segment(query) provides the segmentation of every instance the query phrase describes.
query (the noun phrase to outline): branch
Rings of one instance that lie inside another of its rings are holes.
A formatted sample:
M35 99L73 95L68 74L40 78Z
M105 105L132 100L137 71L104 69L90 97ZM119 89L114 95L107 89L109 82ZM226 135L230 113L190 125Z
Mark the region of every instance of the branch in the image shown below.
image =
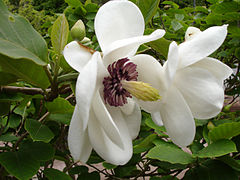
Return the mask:
M0 93L4 92L7 93L20 93L18 92L30 95L34 95L39 94L44 95L44 91L40 88L32 88L24 87L8 86L1 86L0 89Z

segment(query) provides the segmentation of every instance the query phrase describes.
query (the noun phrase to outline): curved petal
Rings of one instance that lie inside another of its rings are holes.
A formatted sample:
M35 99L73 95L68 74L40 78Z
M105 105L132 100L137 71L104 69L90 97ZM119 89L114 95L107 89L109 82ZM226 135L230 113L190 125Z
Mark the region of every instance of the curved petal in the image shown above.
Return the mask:
M227 33L227 25L222 25L224 26L217 26L211 27L204 31L196 35L193 39L180 44L179 46L180 64L179 63L180 68L182 68L192 64L208 56L218 49L224 41L226 37Z
M100 97L99 91L97 91L94 97L92 105L94 113L96 114L96 118L100 125L103 129L106 134L111 140L113 142L119 146L119 147L123 148L123 143L121 137L121 135L117 126L115 123L113 118L106 107L103 101L101 95Z
M151 113L151 116L154 123L159 126L163 126L163 123L162 118L160 112L156 111L158 112L155 112Z
M90 110L93 97L96 90L97 69L98 69L97 65L97 61L101 60L100 53L98 52L94 53L94 54L91 59L83 69L81 73L79 74L76 85L76 101L78 105L80 113L81 121L83 123L82 128L83 126L84 130L86 129L89 117L89 112Z
M166 82L164 78L163 69L161 65L156 59L151 56L142 54L138 55L137 55L132 58L131 57L131 61L137 65L138 79L138 81L140 81L151 84L152 86L153 87L159 90L159 93L162 97L163 98L159 101L150 102L148 101L136 100L139 104L141 108L142 108L146 111L151 113L152 112L158 111L158 107L160 102L162 102L164 98L164 94L166 90Z
M167 133L173 142L179 146L182 147L188 146L193 141L195 134L195 124L194 119L190 110L186 102L181 94L178 90L178 89L173 86L168 90L167 99L169 100L160 107L159 108L163 123L167 131Z
M203 59L192 65L193 67L197 67L205 69L212 73L220 82L222 84L224 80L228 78L233 72L233 71L230 67L218 60L214 58L207 57Z
M143 35L145 26L143 17L140 10L139 9L135 4L129 1L109 1L101 7L98 11L96 15L94 24L95 28L96 35L101 48L103 52L105 52L110 44L115 41L132 37L139 36Z
M167 80L166 81L168 82L168 86L170 86L173 80L178 66L179 60L178 46L177 46L176 42L172 42L169 47L168 58L163 67L164 69Z
M164 36L165 32L166 31L162 30L158 29L159 30L155 30L152 34L148 35L141 36L137 36L129 38L116 41L109 45L108 49L104 52L103 51L104 56L104 58L103 56L105 66L112 63L117 60L123 58L127 57L130 58L136 53L138 48L141 44L156 40Z
M76 41L73 41L71 42L65 46L64 51L63 49L63 54L68 64L74 69L79 72L83 69L83 68L88 62L91 59L92 55L85 46L84 46L80 44Z
M75 108L71 121L68 134L68 143L69 149L74 160L75 161L80 161L84 163L87 161L91 153L92 149L92 147L90 143L88 135L88 131L86 128L84 131L82 126L81 119L81 112L78 110L80 109L76 104Z
M131 98L127 98L127 102L129 103L122 105L124 106L120 106L121 111L126 115L131 115L133 112L135 108L135 103L133 99Z
M207 70L195 67L187 67L177 72L177 74L175 78L175 83L176 87L180 90L182 94L189 106L192 112L194 117L200 119L206 119L211 118L217 115L221 110L223 105L224 99L224 92L222 86L218 82L216 78Z
M95 114L96 113L91 113L88 129L90 141L94 149L103 159L112 164L117 165L123 165L127 163L131 158L132 154L132 142L131 137L128 131L128 128L125 122L119 109L117 108L111 108L111 110L108 109L116 124L120 132L121 136L121 140L123 143L123 147L121 148L117 145L111 141L111 140L105 131L102 127Z
M134 139L138 136L140 130L141 122L141 111L139 105L137 104L131 99L129 100L128 98L128 102L132 102L130 103L133 104L133 108L130 114L128 110L127 112L125 108L124 111L121 107L121 109L123 113L123 116L125 120L130 134L133 140ZM125 113L126 112L128 113Z

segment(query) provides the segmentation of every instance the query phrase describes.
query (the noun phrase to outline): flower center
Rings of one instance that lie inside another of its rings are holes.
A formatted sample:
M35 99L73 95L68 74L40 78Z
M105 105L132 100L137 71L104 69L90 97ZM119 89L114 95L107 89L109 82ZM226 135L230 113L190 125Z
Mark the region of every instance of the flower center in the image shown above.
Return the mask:
M119 60L114 62L114 63L109 65L107 69L110 75L110 76L106 77L105 76L103 81L104 89L104 97L105 103L107 103L112 106L122 106L127 103L127 97L132 97L131 95L127 90L123 88L121 81L123 80L130 81L137 81L138 72L136 70L136 66L133 62L128 62L129 60L128 58L124 58Z
M143 100L144 101L155 101L161 98L160 97L158 91L158 90L150 86L149 84L137 81L138 73L136 70L137 65L132 62L131 61L130 63L128 58L123 58L109 65L107 69L110 75L108 77L104 77L103 83L104 87L104 97L105 103L108 103L109 105L117 107L118 106L122 106L127 103L127 97L132 98L132 95L139 99Z

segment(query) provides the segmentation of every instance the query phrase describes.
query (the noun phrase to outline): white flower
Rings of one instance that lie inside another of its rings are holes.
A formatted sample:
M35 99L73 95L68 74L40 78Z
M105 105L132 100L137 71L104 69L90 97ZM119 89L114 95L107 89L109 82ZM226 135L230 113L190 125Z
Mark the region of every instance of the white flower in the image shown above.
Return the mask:
M166 128L168 134L174 143L182 147L189 145L193 141L195 134L195 125L194 118L201 119L207 119L216 116L221 110L224 100L224 94L223 81L231 75L232 69L226 65L215 59L208 56L218 49L223 42L227 34L227 25L210 27L202 32L196 28L189 28L186 33L186 41L178 45L174 41L170 45L168 54L168 58L163 67L152 57L145 55L139 55L145 59L149 59L147 64L144 67L144 62L138 58L138 61L133 60L137 65L137 70L140 74L143 72L148 72L153 75L139 77L138 79L151 84L160 91L162 98L161 100L154 102L139 102L143 109L151 113L154 122L159 125L163 123ZM147 78L154 76L156 78Z
M117 165L122 165L128 162L132 155L132 139L136 138L140 129L141 117L141 112L139 106L130 98L130 94L124 90L119 82L115 82L116 78L122 78L124 82L132 79L136 80L137 74L136 69L136 65L127 60L133 58L139 46L144 43L160 38L166 33L162 30L158 30L147 36L143 36L144 30L144 19L139 9L132 3L128 1L110 1L102 6L97 13L95 20L95 32L102 51L103 56L98 52L90 53L88 49L75 41L68 44L65 48L63 53L66 60L74 69L80 72L76 86L76 105L69 129L68 142L70 151L75 161L79 160L83 162L87 161L90 155L92 148L104 159L108 162ZM125 75L121 74L116 74L121 71L126 73ZM123 94L116 95L119 91ZM114 79L115 75L119 75Z

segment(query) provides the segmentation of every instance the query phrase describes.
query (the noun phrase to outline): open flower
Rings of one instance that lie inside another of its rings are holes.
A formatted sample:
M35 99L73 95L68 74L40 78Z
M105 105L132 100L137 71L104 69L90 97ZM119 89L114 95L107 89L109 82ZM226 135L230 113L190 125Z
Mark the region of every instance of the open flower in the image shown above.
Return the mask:
M150 83L159 90L162 97L162 99L156 102L139 102L143 109L151 113L154 122L159 125L163 123L166 128L168 134L174 143L182 147L189 145L193 141L195 134L195 125L194 118L201 119L207 119L216 116L221 110L224 100L224 94L223 81L231 75L232 69L216 59L209 57L207 57L220 47L227 35L227 25L210 27L202 33L199 29L191 27L186 31L186 41L178 45L174 41L170 45L168 54L168 58L163 67L152 57L147 55L139 55L143 59L148 59L148 63L144 67L145 60L143 62L138 56L138 61L132 59L137 65L137 70L140 74L143 72L149 72L156 78L149 78L150 76L139 76L139 80Z
M102 56L97 52L93 52L76 41L69 43L65 48L63 53L66 60L74 69L80 72L76 86L76 102L75 110L70 125L68 139L68 143L70 151L75 161L79 160L83 162L87 161L91 152L92 148L104 159L108 162L117 165L122 165L128 162L132 155L132 139L136 138L140 129L141 117L141 112L139 107L130 97L135 96L143 100L155 100L159 98L158 91L147 84L137 81L139 73L136 70L136 65L131 60L134 56L139 46L143 43L161 38L166 33L162 30L158 30L147 36L143 36L144 30L144 19L139 9L132 3L128 1L110 1L102 6L97 13L95 20L95 30L98 41L102 50Z

